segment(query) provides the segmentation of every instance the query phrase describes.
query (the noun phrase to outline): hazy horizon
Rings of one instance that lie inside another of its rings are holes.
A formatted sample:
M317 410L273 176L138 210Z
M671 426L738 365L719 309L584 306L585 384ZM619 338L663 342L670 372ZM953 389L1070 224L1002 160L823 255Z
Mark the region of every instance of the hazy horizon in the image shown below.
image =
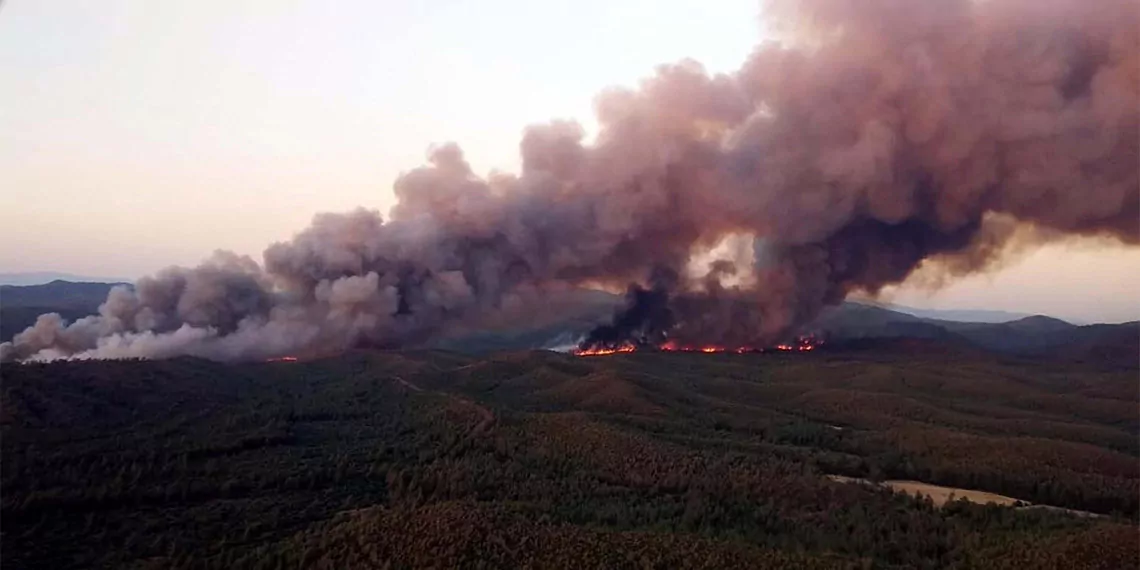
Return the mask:
M1126 316L1104 320L1091 320L1070 316L1059 315L1051 311L1019 311L1002 308L983 307L945 306L937 302L937 292L927 298L919 290L912 290L904 294L906 302L899 302L899 297L888 294L876 298L856 296L850 297L848 301L859 303L879 305L904 312L913 311L917 313L930 312L930 317L948 320L990 322L1002 322L1035 315L1042 315L1061 319L1077 325L1094 324L1114 324L1140 321L1140 311L1132 317ZM52 271L31 271L29 272L0 272L0 285L31 286L48 283L56 280L104 283L133 282L142 276L133 277L82 275L71 273ZM982 313L1000 314L1009 317L996 320L989 318L979 320ZM960 313L967 316L952 316Z
M9 197L0 216L0 272L55 271L135 279L170 265L192 266L219 248L260 259L264 248L305 228L315 213L364 207L385 212L395 203L390 186L399 174L420 166L431 144L460 142L476 173L518 170L518 137L526 125L556 118L575 118L591 133L593 96L611 85L635 85L658 65L691 56L713 72L736 69L762 37L756 2L719 3L714 10L697 1L607 3L598 1L532 4L502 0L474 7L455 3L420 5L259 1L162 5L139 1L43 3L16 0L0 6L0 130L0 161ZM1081 322L1118 322L1139 319L1140 252L1089 241L1053 243L1007 263L1001 270L963 278L934 293L903 285L884 300L917 308L998 310L1047 314Z

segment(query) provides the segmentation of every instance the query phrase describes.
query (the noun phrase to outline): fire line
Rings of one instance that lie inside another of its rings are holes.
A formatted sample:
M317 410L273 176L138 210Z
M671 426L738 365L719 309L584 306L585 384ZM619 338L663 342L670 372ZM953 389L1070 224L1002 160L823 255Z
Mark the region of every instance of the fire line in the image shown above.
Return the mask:
M657 346L639 345L627 341L615 346L604 346L580 347L572 352L578 356L600 356L643 351L664 352L680 352L713 354L722 353L734 353L738 354L776 352L811 352L824 343L813 336L798 337L794 342L778 344L774 346L760 348L747 346L730 347L714 345L683 345L674 341L667 341Z

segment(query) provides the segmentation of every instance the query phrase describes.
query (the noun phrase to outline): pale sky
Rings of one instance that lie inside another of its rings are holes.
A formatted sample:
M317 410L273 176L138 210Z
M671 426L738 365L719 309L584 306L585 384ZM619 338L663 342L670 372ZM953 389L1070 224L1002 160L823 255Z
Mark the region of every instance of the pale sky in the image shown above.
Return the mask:
M0 16L0 272L51 271L134 278L172 264L193 265L219 247L260 258L264 247L305 227L314 213L366 206L386 213L394 201L390 186L399 173L419 166L432 143L458 141L476 171L516 170L518 140L525 125L555 118L573 118L590 127L593 96L609 85L634 85L657 65L691 56L712 71L731 71L741 64L761 35L756 0L544 0L314 1L292 0L4 0ZM1087 244L1049 247L998 273L964 280L931 296L905 289L894 296L895 302L931 308L976 308L1045 313L1082 321L1116 321L1140 318L1140 253Z

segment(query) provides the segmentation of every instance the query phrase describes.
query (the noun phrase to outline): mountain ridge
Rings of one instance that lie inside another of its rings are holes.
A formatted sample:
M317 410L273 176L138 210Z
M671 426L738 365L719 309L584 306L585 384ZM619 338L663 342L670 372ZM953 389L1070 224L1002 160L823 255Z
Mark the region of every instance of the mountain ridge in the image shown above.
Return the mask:
M91 283L132 283L134 279L115 277L102 277L51 271L38 271L34 272L10 272L0 273L0 285L21 286L33 286L45 284L56 281Z

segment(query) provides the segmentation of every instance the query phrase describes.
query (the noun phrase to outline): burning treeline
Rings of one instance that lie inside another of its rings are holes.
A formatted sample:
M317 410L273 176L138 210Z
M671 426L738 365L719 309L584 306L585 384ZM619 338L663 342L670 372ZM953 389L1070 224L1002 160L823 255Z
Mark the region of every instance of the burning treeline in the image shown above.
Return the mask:
M822 345L822 341L810 335L798 336L794 341L776 344L770 347L736 346L702 345L684 345L674 341L668 341L656 346L641 345L631 341L624 341L616 345L601 345L584 341L584 344L571 352L578 356L598 356L628 353L644 350L658 352L671 352L717 354L744 354L774 352L803 353L814 351L817 347Z
M655 275L655 286L650 290L635 284L630 286L627 292L625 306L616 313L611 323L595 327L574 352L582 356L604 355L647 350L668 352L743 353L772 351L791 352L808 352L823 342L813 335L801 335L790 341L771 344L759 344L773 339L740 333L710 337L702 335L706 330L687 326L677 327L678 322L674 316L674 306L684 314L696 314L709 313L706 306L701 306L702 295L669 298L669 291L676 276L658 271Z
M734 75L710 75L692 61L662 67L636 90L610 89L595 100L600 132L589 144L578 124L559 121L527 128L520 145L522 172L477 178L453 143L434 148L427 164L395 181L396 205L387 221L371 210L318 215L310 228L265 250L263 263L221 252L196 268L170 268L111 294L97 315L67 325L51 314L1 348L3 359L196 355L227 360L329 352L360 344L397 347L424 343L459 326L472 327L488 319L540 313L563 291L580 286L636 287L660 295L667 310L623 328L620 321L594 335L627 334L686 345L767 346L854 290L873 292L904 279L924 262L947 277L985 269L999 258L1010 238L1039 241L1072 234L1104 235L1134 246L1140 239L1140 189L1138 185L1140 52L1136 4L1131 0L777 0L766 6L765 16L777 31ZM691 262L720 244L719 254L699 264Z

